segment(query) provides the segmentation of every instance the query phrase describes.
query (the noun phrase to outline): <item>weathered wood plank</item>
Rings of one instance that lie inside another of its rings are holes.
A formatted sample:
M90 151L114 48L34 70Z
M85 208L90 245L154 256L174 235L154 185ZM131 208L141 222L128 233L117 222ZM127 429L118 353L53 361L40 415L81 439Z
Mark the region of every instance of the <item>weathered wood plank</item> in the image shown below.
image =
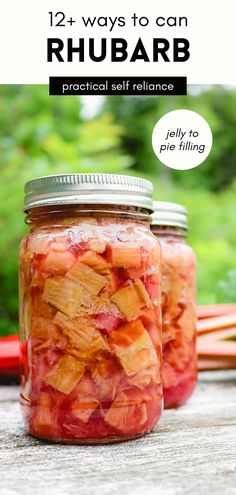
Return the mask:
M5 386L1 385L0 388L0 405L2 401L3 402L9 402L18 401L19 393L19 387L14 385L10 386Z
M18 387L0 387L0 441L1 449L0 456L1 476L0 493L4 495L58 494L101 495L145 495L149 494L168 495L236 495L236 371L224 372L202 373L198 389L187 405L177 410L165 411L157 431L143 438L129 443L101 446L73 446L45 444L24 434L18 402Z

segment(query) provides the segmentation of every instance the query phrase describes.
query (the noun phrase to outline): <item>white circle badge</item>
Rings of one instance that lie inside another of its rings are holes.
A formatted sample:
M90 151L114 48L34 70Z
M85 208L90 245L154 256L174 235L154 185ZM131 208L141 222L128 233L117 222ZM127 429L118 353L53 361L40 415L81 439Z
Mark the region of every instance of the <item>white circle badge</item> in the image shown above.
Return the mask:
M178 170L186 170L194 168L204 162L211 150L213 140L212 136L212 132L209 125L205 119L196 112L184 109L170 111L158 120L153 130L152 139L152 145L155 153L159 160L165 165L170 168Z

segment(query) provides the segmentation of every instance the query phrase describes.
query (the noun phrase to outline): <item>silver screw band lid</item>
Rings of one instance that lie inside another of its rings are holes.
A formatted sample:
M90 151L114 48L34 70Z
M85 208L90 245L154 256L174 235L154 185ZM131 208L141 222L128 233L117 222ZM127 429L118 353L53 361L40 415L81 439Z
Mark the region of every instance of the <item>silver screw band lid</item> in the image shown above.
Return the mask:
M78 204L90 204L119 205L132 206L144 208L152 212L153 210L152 196L153 192L153 187L151 182L141 178L130 176L114 174L85 173L79 174L63 174L40 177L27 182L25 186L25 194L24 211L26 212L30 209L42 206Z
M151 215L152 219L152 226L169 226L178 227L187 230L188 228L188 214L187 209L182 205L170 202L154 201L153 203L154 213Z

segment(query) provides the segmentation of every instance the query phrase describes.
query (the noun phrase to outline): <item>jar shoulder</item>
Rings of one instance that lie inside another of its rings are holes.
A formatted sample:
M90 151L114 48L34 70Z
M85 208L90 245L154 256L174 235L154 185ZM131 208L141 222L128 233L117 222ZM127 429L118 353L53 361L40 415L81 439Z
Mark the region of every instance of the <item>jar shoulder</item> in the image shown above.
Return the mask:
M181 266L182 267L188 267L190 266L195 269L196 267L196 256L194 251L192 247L183 239L167 238L169 239L163 237L159 239L161 245L162 255L163 262L169 263L171 265L175 267Z
M149 226L138 222L133 222L117 220L104 219L100 221L97 219L82 219L75 221L70 220L64 222L33 225L30 227L28 235L23 239L22 244L29 243L33 240L41 243L51 241L61 242L59 240L77 239L81 242L81 241L95 237L102 237L114 242L131 243L147 240L150 245L159 247L159 243L155 238L151 232Z

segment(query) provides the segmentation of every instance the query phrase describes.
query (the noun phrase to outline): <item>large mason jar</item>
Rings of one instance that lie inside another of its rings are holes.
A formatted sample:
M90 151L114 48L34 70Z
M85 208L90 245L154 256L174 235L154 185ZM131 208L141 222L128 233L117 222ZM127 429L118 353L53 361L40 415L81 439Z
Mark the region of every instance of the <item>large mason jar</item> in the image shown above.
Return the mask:
M161 358L160 247L150 229L150 213L152 209L152 184L146 180L127 176L104 174L77 174L43 177L27 182L25 189L25 210L29 232L22 242L20 250L20 300L21 378L21 403L24 414L27 432L37 437L59 442L78 443L101 443L119 441L135 438L152 430L160 417L162 408Z
M187 221L187 211L185 207L174 203L162 202L154 202L155 211L152 217L152 230L154 234L160 241L162 250L162 326L163 348L163 388L165 408L175 407L184 403L191 395L196 385L197 377L196 332L196 290L195 283L196 261L192 248L185 242L188 228Z

